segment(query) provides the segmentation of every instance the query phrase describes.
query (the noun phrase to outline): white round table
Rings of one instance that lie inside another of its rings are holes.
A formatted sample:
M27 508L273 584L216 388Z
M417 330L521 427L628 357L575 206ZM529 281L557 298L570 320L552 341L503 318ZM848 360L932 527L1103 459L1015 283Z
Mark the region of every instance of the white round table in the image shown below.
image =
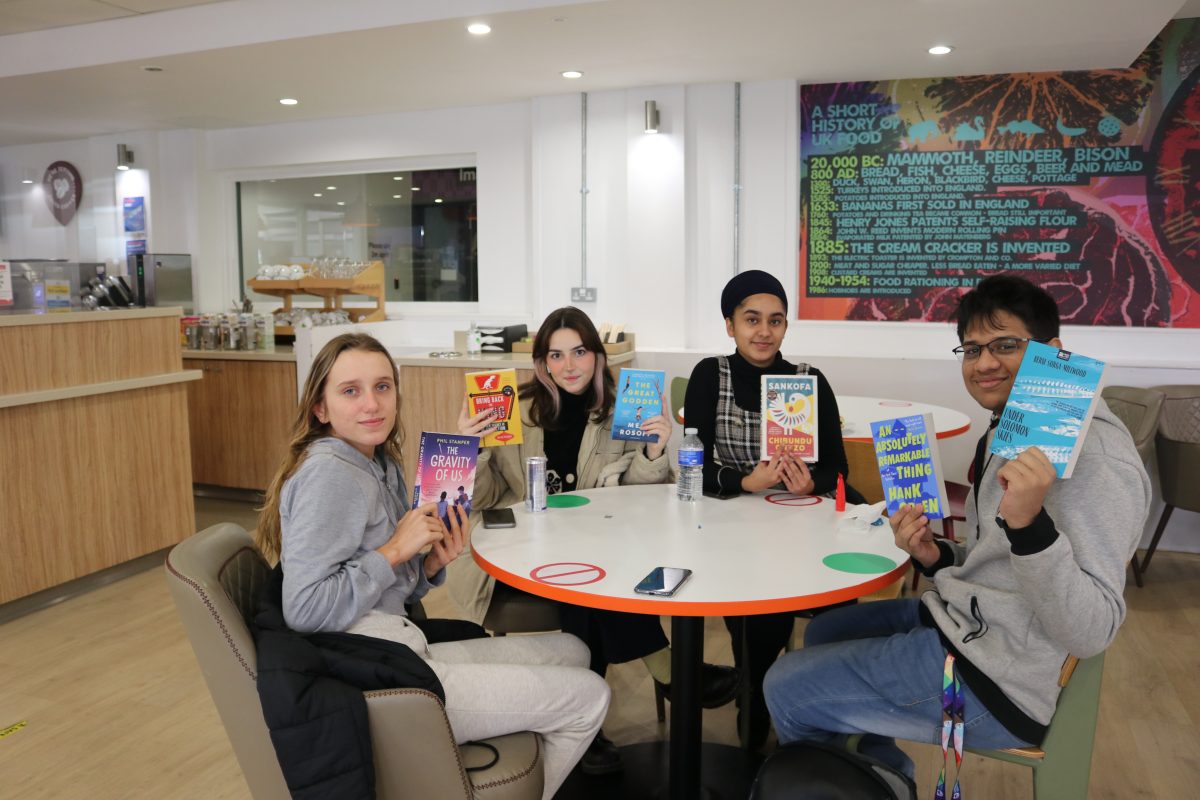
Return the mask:
M843 420L842 431L844 441L872 441L870 422L927 413L932 413L937 438L942 439L966 433L972 422L966 413L938 405L885 398L839 395L837 399L839 413Z
M673 649L669 797L676 800L700 795L701 747L699 675L702 661L703 617L792 611L833 604L871 593L897 580L908 566L907 555L895 547L888 524L868 528L840 525L832 500L771 492L722 500L704 497L692 504L677 500L674 486L661 484L581 491L552 497L552 502L587 502L574 508L552 508L534 515L515 505L516 528L474 530L472 542L473 555L480 567L498 580L526 592L562 602L603 609L671 616ZM634 586L656 566L688 568L694 573L672 598L635 594Z

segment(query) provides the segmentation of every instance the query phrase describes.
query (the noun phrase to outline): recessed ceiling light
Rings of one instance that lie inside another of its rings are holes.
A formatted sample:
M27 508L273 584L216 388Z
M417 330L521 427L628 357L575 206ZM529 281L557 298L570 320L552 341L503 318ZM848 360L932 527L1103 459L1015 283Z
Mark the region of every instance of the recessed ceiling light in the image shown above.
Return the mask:
M288 106L292 106L297 105L299 101L293 98L281 98L278 102L282 105Z
M160 73L165 70L161 66L153 65L144 65L139 68L143 71L150 73Z
M392 196L394 200L395 199L401 199L402 197L401 195L397 194L396 194Z
M35 180L28 178L24 179L22 179L21 183L24 184L33 184Z
M338 201L337 204L339 206L345 206L347 202L343 201Z
M420 187L414 186L410 186L410 191L417 192L415 191L420 191Z
M393 180L396 181L402 181L404 177L400 176L393 176Z
M440 204L444 202L442 198L437 198L433 201L437 204Z
M944 45L936 45L928 49L928 52L933 55L945 55L950 53L954 49L950 46Z
M583 77L583 72L576 70L568 70L562 72L561 76L568 79L577 79Z
M317 193L313 193L313 196L318 198L323 196L322 193L316 192Z
M474 35L481 36L485 35L491 32L490 26L484 23L473 23L467 26L468 32Z
M337 187L333 185L325 186L326 190L333 191L337 189Z

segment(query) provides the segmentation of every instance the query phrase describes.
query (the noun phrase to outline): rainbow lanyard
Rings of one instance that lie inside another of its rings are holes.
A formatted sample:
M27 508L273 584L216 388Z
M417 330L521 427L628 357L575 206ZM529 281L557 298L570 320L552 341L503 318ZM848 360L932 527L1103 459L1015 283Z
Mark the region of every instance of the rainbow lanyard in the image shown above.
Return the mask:
M942 723L941 744L943 755L943 764L939 776L935 792L935 800L946 800L946 776L949 746L952 738L955 757L955 779L951 796L952 800L961 800L962 796L959 781L963 755L964 725L964 702L962 685L954 667L956 658L948 652L943 669L942 709Z

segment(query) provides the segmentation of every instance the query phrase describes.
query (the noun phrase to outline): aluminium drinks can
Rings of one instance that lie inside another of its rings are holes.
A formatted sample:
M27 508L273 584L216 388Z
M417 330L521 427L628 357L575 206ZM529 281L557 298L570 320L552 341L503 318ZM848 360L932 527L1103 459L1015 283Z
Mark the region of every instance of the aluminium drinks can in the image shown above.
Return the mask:
M546 486L547 468L547 458L543 456L532 456L526 458L527 488L525 507L528 512L541 512L547 510L547 490Z

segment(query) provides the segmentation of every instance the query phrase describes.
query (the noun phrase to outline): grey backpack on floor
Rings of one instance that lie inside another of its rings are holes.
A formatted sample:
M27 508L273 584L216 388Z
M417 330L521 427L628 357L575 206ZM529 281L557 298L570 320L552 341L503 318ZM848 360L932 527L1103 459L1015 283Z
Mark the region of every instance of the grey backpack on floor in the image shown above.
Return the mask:
M797 742L781 747L765 760L752 786L749 800L916 800L916 787L913 781L902 773L872 757L848 751L841 747L809 742Z

